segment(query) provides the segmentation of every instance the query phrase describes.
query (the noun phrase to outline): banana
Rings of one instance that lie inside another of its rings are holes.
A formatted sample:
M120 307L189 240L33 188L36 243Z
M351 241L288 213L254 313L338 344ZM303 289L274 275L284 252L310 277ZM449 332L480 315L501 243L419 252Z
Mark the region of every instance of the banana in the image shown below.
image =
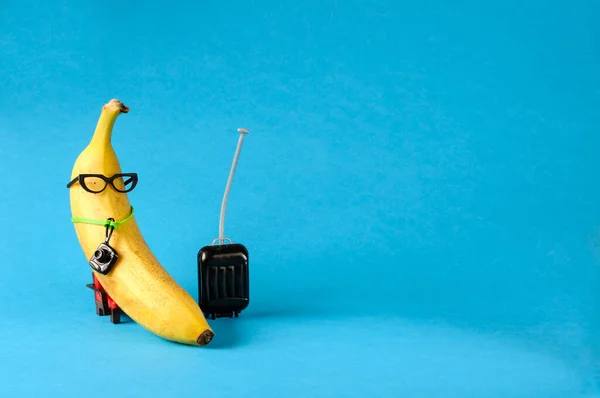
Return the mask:
M112 269L105 275L92 269L104 289L127 315L137 323L156 335L171 341L188 345L205 346L213 339L214 334L196 301L172 277L159 262L148 246L138 226L127 194L116 191L109 183L101 193L91 193L84 190L79 181L70 186L70 201L72 217L93 220L104 220L111 218L122 223L112 230L110 245L118 252L118 258ZM130 109L117 99L112 99L103 106L93 135L88 144L76 159L72 170L71 179L86 173L103 174L106 178L122 172L120 164L111 142L113 129L117 117L122 113L127 113ZM84 254L88 260L93 256L99 244L105 241L108 229L101 225L83 222L74 222L75 232ZM114 181L114 185L123 184L122 178ZM88 186L94 183L86 180Z

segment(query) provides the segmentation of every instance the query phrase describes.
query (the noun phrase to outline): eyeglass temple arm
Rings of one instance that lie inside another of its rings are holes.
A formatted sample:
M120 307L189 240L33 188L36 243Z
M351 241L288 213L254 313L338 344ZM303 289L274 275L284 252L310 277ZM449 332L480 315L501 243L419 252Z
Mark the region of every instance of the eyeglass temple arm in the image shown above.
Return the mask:
M79 176L77 176L71 180L67 185L67 188L69 188L73 185L79 180Z

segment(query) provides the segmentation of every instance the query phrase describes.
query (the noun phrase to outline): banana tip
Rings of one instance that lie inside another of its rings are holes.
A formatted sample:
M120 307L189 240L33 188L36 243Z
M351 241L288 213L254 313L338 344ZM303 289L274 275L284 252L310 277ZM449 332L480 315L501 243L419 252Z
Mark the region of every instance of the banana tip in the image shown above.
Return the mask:
M210 343L214 337L214 333L210 330L205 330L207 331L202 332L199 337L198 336L197 342L199 346L204 346Z
M105 106L105 108L109 109L123 113L125 113L129 112L130 108L117 99L111 99Z

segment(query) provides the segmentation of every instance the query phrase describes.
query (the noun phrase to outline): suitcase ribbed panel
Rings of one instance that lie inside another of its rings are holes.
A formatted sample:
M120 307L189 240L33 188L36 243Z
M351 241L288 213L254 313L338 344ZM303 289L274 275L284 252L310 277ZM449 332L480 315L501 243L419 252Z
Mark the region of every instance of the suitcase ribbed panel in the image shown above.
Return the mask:
M246 267L242 265L235 266L231 265L227 266L221 266L211 265L208 270L208 285L206 288L208 292L208 296L210 300L227 299L239 299L247 297L247 292L246 285L244 282L246 278Z
M235 297L237 293L236 292L236 283L237 281L235 277L235 271L234 266L228 266L227 269L227 276L228 274L227 283L227 296L230 297Z
M246 266L242 266L241 268L240 266L240 276L237 282L237 297L243 298L247 298L248 297L248 293L246 287L246 283L245 283L247 276L247 270Z

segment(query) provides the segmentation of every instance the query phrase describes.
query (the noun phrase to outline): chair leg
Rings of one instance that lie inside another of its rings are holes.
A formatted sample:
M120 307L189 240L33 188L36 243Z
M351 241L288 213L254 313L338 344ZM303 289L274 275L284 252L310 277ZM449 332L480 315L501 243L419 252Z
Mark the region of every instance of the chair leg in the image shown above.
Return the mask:
M117 324L121 323L121 312L122 312L120 308L114 308L116 309L112 309L110 316L110 320L113 324Z

